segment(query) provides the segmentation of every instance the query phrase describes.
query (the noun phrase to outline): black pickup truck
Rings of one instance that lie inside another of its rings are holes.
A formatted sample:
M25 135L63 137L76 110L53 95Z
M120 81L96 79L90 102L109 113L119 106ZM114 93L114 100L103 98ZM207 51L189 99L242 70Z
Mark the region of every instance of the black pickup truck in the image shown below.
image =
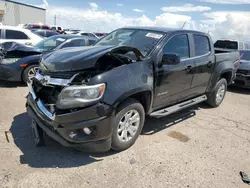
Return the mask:
M164 117L170 114L204 101L213 107L219 106L223 100L228 86L233 81L239 62L239 52L228 52L216 54L210 36L202 32L151 27L129 27L115 30L100 40L93 46L78 48L70 48L59 50L43 56L40 62L40 68L32 82L28 86L30 91L27 97L27 113L33 118L32 128L35 138L35 143L39 146L44 145L43 133L45 133L63 145L80 150L104 152L113 149L117 151L122 151L132 146L140 134L143 127L146 115L158 118Z

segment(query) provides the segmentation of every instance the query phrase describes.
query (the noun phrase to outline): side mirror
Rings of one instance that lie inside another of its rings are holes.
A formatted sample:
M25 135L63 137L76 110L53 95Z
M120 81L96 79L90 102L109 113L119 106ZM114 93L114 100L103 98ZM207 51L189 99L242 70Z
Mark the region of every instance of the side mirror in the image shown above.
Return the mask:
M163 54L161 65L175 65L180 63L180 56L176 54Z

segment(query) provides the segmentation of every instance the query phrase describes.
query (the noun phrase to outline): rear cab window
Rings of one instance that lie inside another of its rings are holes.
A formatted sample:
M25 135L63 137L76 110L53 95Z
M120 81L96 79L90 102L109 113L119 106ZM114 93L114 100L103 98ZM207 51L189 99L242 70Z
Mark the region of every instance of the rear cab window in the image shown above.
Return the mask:
M215 48L229 49L236 50L238 49L238 43L237 41L223 40L217 40L214 45Z
M205 55L211 52L211 49L209 39L207 36L195 34L193 36L194 40L195 50L195 56L200 56Z
M26 34L21 31L11 30L6 29L6 34L5 38L8 39L24 40L30 39L29 38Z

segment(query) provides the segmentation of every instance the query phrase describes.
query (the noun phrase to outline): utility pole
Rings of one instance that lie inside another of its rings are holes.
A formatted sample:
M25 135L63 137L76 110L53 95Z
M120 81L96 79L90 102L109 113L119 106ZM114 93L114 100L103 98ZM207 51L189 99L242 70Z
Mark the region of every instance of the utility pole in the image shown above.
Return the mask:
M54 19L54 24L56 27L56 20L57 18L55 14Z

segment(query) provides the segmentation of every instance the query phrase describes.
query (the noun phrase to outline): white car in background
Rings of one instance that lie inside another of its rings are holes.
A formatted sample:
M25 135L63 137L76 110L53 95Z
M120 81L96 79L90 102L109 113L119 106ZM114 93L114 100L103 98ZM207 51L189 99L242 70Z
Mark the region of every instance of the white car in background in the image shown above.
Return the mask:
M43 40L43 38L35 34L29 30L18 27L6 26L0 26L0 36L1 34L0 40L0 44L4 42L15 42L27 45L32 46Z
M99 39L99 37L93 33L91 32L81 31L79 32L75 35L85 36L94 37Z

